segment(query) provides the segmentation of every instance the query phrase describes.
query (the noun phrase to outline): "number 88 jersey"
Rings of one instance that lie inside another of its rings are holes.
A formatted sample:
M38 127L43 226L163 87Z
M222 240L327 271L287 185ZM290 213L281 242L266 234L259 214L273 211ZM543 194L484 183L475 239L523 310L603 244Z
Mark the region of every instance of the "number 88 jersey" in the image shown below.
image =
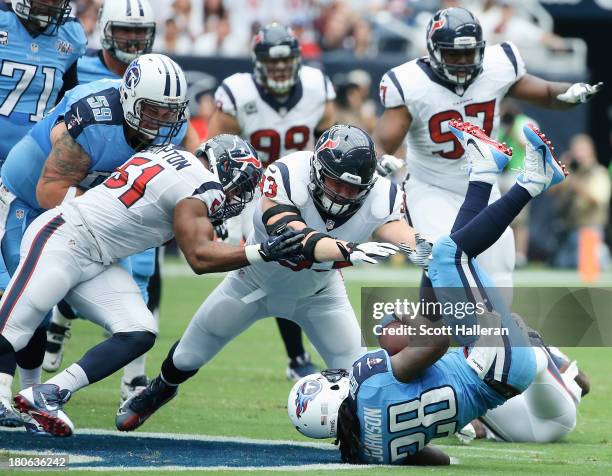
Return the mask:
M384 108L406 107L413 119L406 138L408 170L411 176L423 182L441 187L459 193L464 193L467 187L468 177L467 169L463 166L464 150L459 142L450 131L448 126L449 120L458 119L471 122L483 128L487 133L495 138L499 122L499 111L500 103L512 85L526 73L524 62L517 48L509 42L485 48L483 69L473 82L464 90L444 82L433 71L427 58L420 58L395 67L384 75L380 84L380 99Z
M324 115L326 102L335 99L335 92L329 79L318 69L302 65L299 74L299 80L292 89L286 101L280 102L258 85L251 73L237 73L225 79L215 92L215 100L219 109L236 118L239 124L242 138L249 141L258 152L261 160L267 165L292 152L306 149L313 136L315 128Z
M390 358L383 349L369 352L356 361L350 371L350 396L356 404L356 413L360 423L360 458L364 464L403 464L406 457L422 450L432 439L450 436L474 419L504 402L504 398L482 381L468 364L461 349L449 352L423 372L421 376L408 383L399 382L393 374Z

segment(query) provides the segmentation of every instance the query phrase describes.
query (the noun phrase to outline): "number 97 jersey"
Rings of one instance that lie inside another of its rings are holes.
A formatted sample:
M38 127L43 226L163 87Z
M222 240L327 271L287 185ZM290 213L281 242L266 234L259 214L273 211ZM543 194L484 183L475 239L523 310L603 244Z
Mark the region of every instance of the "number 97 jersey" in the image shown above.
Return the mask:
M357 417L360 423L360 458L364 464L404 464L407 457L421 451L432 439L450 436L474 419L504 402L504 398L482 381L467 363L462 350L451 351L423 372L420 377L408 383L399 382L393 374L390 358L384 350L380 349L366 354L355 362L350 372L350 396L356 404Z
M214 94L218 109L235 117L239 124L242 138L249 141L258 152L261 160L267 165L292 152L306 149L314 134L314 130L323 117L326 103L335 99L335 92L329 79L318 69L306 66L301 66L298 79L285 102L280 102L274 97L270 95L258 84L251 73L237 73L225 79Z
M408 173L417 180L462 194L467 190L468 176L467 168L463 167L464 151L460 143L450 131L448 124L450 120L457 119L473 123L484 129L487 134L495 137L499 123L499 104L508 91L526 72L524 63L517 48L510 41L502 44L490 46L485 49L482 71L465 90L442 81L433 71L427 58L420 58L403 64L392 69L383 76L380 85L380 99L384 108L406 107L413 119L406 138Z

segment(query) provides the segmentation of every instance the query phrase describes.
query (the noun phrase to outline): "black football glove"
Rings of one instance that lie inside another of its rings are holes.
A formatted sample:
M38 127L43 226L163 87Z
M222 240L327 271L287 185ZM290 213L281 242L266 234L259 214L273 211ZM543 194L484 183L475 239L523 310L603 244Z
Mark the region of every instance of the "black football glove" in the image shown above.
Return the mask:
M292 260L298 257L302 254L302 241L305 236L303 232L294 230L289 227L279 235L275 236L269 236L267 240L261 243L258 251L262 259L266 262L284 260Z

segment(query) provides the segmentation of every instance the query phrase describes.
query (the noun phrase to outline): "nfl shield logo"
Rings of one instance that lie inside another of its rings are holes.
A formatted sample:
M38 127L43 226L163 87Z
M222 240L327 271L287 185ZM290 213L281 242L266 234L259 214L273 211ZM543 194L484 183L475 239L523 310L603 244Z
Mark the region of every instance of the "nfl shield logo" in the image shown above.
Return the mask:
M21 220L25 217L25 213L23 209L17 209L15 213L17 219Z
M335 225L335 221L330 219L329 218L326 222L326 229L329 231L333 229Z

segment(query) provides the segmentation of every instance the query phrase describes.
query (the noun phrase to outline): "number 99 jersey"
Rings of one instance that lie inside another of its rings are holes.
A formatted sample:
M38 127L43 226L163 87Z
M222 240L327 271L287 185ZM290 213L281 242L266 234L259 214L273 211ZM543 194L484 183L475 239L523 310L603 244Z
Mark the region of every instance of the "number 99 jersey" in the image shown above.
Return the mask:
M452 435L466 424L504 402L504 398L482 381L467 363L462 350L451 351L431 366L418 378L408 383L402 383L394 377L389 356L384 350L380 349L366 354L356 361L350 371L350 396L356 404L357 416L360 423L360 459L366 464L403 464L407 456L419 452L433 439Z
M450 131L448 126L449 120L456 119L471 122L483 128L487 134L495 137L499 122L499 109L501 101L512 85L526 73L524 62L515 46L511 42L486 47L482 71L466 89L445 83L435 74L426 58L421 58L405 63L390 70L382 78L379 92L382 105L386 108L406 107L412 117L412 122L406 137L408 170L411 176L423 182L462 194L467 190L468 174L463 164L464 151L460 143Z
M291 152L303 150L307 148L317 125L323 117L326 102L335 99L335 91L328 77L316 68L301 66L298 79L285 102L280 102L274 97L268 94L255 80L251 73L237 73L225 79L214 93L218 109L236 118L239 124L242 138L249 141L258 152L261 160L267 165Z

